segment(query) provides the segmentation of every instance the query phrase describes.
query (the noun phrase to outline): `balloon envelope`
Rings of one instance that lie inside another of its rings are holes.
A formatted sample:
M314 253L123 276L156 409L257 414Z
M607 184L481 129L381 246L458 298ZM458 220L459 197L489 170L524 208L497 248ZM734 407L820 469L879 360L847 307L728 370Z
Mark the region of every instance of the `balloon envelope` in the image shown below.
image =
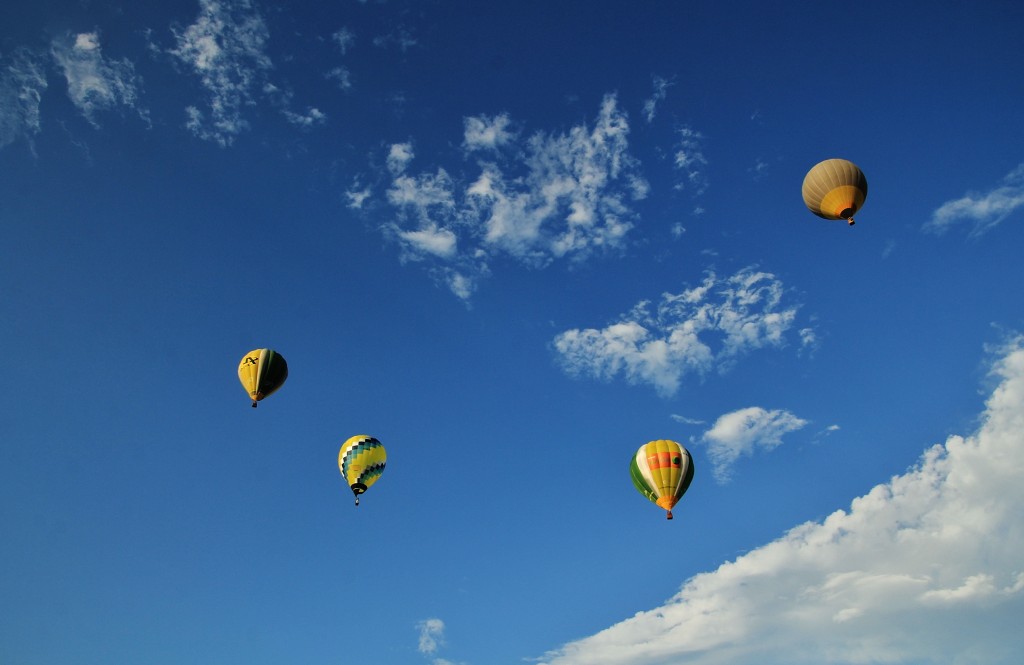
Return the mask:
M867 184L865 176L857 166L848 160L840 159L827 159L817 164L807 173L803 182L802 193L805 204L811 212L820 217L831 220L846 219L852 225L854 215L863 205L867 195Z
M669 440L655 440L641 446L630 462L630 475L636 489L651 501L667 511L667 519L673 519L671 510L688 488L693 479L694 469L692 458L689 452L679 443Z
M258 402L278 390L287 378L288 374L287 364L281 355L270 349L255 349L244 356L239 364L238 371L239 380L253 401L251 406L256 407Z
M355 503L359 506L359 495L363 493L376 482L383 472L386 464L386 452L380 441L373 437L365 435L357 435L346 440L339 452L338 461L340 472L349 484L356 498Z

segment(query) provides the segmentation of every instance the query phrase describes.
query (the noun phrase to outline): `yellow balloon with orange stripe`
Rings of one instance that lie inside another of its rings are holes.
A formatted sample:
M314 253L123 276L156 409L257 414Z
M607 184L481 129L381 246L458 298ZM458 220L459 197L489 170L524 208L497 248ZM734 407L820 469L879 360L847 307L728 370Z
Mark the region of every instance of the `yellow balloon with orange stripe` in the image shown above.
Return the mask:
M803 182L802 193L805 204L811 212L822 218L830 220L846 220L851 227L854 223L853 215L863 207L867 194L867 181L862 171L853 163L844 159L827 159L817 164L807 173Z
M690 453L679 443L669 440L655 440L641 446L630 462L630 475L636 489L651 501L667 511L667 519L673 519L672 509L691 484L694 472L693 462Z

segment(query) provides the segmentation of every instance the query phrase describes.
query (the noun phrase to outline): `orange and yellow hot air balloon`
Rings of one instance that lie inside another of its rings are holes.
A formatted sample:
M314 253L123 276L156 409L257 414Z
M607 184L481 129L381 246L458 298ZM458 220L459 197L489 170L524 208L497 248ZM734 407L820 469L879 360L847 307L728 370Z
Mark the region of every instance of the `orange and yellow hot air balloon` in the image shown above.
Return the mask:
M867 181L862 171L852 162L842 159L827 159L817 164L806 174L802 188L803 199L809 210L819 217L830 220L846 219L849 225L854 225L853 215L858 212L863 205L867 195Z

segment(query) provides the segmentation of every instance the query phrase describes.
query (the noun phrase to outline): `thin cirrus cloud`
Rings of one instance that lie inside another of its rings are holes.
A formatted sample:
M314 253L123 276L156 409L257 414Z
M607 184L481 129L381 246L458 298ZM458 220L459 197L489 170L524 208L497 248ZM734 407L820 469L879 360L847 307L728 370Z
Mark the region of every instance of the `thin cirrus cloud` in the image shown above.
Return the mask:
M96 115L99 111L111 109L120 106L135 110L145 119L147 114L139 106L140 79L135 73L134 66L128 59L112 60L103 57L98 32L70 34L54 40L51 45L51 54L61 70L67 83L69 98L92 125L98 126Z
M492 256L505 255L538 269L560 259L582 261L595 253L622 248L636 217L629 203L645 198L649 187L639 173L639 161L628 152L629 124L614 95L605 96L592 128L582 123L561 134L539 132L523 139L509 127L513 124L506 114L466 118L463 143L465 157L477 159L478 175L464 180L442 168L413 174L410 169L416 154L412 142L391 145L386 161L391 180L385 196L394 213L394 219L381 226L384 232L402 246L402 260L432 261L433 269L457 296L465 300L476 290L479 280L489 273Z
M47 88L45 64L34 52L22 46L6 57L0 57L0 128L0 149L20 138L30 139L41 130L39 109L42 96Z
M821 521L798 525L777 540L688 580L664 606L638 614L594 635L566 645L540 659L547 665L649 665L683 662L693 665L759 665L763 663L1016 663L1024 649L1024 634L1019 629L1019 618L1024 612L1024 574L1019 553L1024 550L1024 371L1024 336L1002 348L992 370L999 382L987 400L979 429L967 437L955 436L926 450L914 467L853 500L848 510L838 510Z
M715 369L725 372L741 356L755 349L783 346L796 318L799 305L783 305L784 285L772 274L747 267L724 279L710 272L700 286L685 289L678 294L664 293L657 305L644 300L615 322L603 328L570 329L555 336L554 346L563 367L570 375L610 380L621 373L629 383L651 385L666 398L676 393L684 376L690 374L703 375Z
M733 465L740 457L751 456L758 450L769 451L781 445L783 435L803 428L809 422L799 418L785 410L769 410L755 406L736 410L719 417L711 428L703 433L699 441L707 446L708 456L712 463L714 478L720 483L728 482L731 478Z
M990 230L1005 220L1014 212L1024 206L1024 162L1004 177L996 187L981 193L970 193L958 199L948 201L934 211L931 218L922 228L926 231L941 235L953 227L962 223L970 227L969 235L978 236Z

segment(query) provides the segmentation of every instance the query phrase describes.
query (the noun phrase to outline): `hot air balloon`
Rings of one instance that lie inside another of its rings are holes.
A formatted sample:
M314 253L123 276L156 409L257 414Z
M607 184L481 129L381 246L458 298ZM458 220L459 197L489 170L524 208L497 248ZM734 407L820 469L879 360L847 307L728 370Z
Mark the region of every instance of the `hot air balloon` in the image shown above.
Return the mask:
M359 495L363 493L376 482L383 472L386 464L386 452L380 441L373 437L365 435L357 435L348 439L342 446L339 452L338 463L342 475L349 484L355 496L355 505L358 506L360 502Z
M819 217L830 220L846 219L849 225L854 225L853 215L862 207L867 195L867 184L865 176L857 166L851 162L843 159L827 159L815 165L807 174L803 182L802 193L804 201L809 210Z
M640 447L630 462L630 475L637 490L651 501L667 511L667 519L674 519L671 510L686 491L693 479L694 469L692 458L689 452L679 443L669 440L654 440Z
M281 355L270 349L257 349L250 352L243 357L238 368L239 380L252 399L252 408L256 407L258 402L278 390L288 377L287 363Z

